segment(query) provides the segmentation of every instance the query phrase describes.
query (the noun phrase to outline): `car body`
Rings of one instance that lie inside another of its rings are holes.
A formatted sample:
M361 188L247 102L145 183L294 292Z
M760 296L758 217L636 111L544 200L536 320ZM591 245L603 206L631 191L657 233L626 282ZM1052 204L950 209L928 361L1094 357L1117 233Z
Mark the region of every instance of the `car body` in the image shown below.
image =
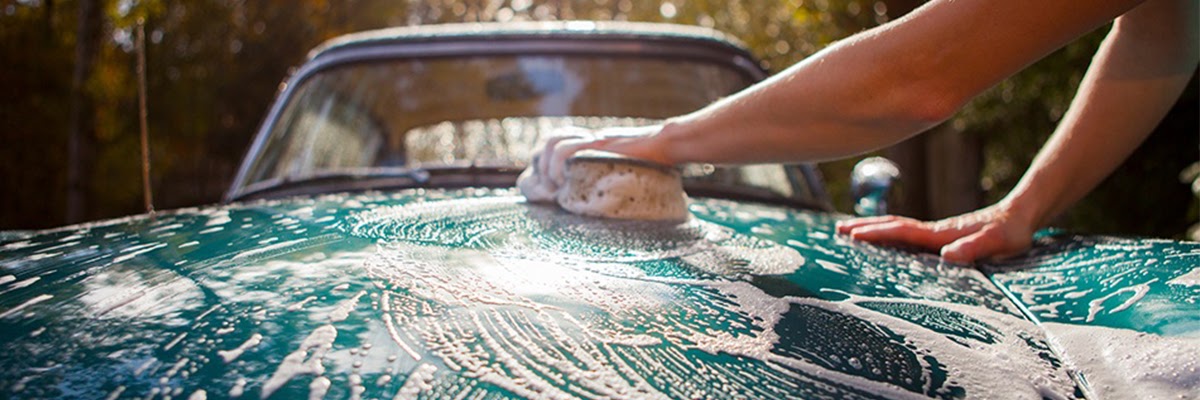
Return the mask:
M566 22L504 25L480 24L392 29L340 37L317 49L280 92L223 203L3 237L0 249L0 394L6 398L239 397L282 398L1040 398L1194 396L1199 385L1200 244L1175 241L1043 233L1030 253L1004 262L965 266L948 264L928 253L852 241L835 234L833 224L847 216L833 212L812 166L685 167L692 217L683 223L606 220L572 215L552 206L526 203L512 185L538 139L564 126L607 127L648 123L695 109L763 79L767 73L733 39L708 29L650 24Z

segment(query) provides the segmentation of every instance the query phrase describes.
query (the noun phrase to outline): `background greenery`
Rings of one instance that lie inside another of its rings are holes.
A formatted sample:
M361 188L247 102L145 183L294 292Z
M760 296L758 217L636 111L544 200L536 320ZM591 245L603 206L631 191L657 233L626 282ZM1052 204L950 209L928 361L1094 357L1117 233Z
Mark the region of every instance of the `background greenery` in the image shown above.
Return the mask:
M133 29L139 17L146 21L153 194L158 209L218 202L283 77L319 42L343 33L390 26L468 21L581 19L659 21L708 26L739 36L772 71L779 70L848 35L897 17L920 1L801 0L777 1L680 0L662 1L602 0L346 0L301 0L282 2L227 0L164 1L160 0L0 0L0 148L0 229L30 229L141 212L141 194ZM954 150L983 154L977 188L985 203L998 199L1012 187L1062 114L1106 28L1070 45L981 96L947 124L956 135L970 135L970 148ZM1196 218L1200 207L1178 175L1198 155L1197 90L1194 82L1161 129L1106 183L1060 220L1058 225L1082 231L1179 237ZM821 165L839 210L849 210L846 179L855 159ZM82 172L81 209L74 215L67 213L68 167L73 164ZM67 148L72 131L80 137L81 153L69 158ZM931 217L929 210L915 216Z

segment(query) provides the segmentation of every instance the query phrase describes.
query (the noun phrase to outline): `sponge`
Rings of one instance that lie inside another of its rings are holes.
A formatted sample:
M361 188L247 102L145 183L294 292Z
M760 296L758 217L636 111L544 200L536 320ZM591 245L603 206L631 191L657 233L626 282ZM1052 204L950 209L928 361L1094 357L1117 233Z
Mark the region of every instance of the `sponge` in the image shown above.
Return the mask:
M687 208L687 197L683 189L681 175L676 169L649 161L626 157L615 153L592 150L583 150L566 161L565 180L562 187L557 190L556 201L565 210L581 215L621 219L676 221L686 220L689 215Z

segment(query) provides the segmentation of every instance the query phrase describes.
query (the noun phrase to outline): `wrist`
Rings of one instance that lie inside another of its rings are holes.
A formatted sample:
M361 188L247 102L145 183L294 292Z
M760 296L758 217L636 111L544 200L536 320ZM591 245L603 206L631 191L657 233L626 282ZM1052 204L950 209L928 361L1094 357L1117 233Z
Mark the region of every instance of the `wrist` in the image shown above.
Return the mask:
M701 119L693 115L683 115L665 120L658 131L649 137L656 152L666 164L673 165L696 162L708 162L707 155L696 153L703 148L701 144L696 141L695 134Z
M681 117L676 117L665 120L658 130L653 134L647 137L648 146L657 157L659 162L668 165L676 165L682 163L688 162L682 153L680 145L684 142L680 138L686 129L688 124Z
M1047 208L1050 202L1035 195L1035 194L1022 191L1014 190L997 204L1009 218L1027 227L1032 232L1039 230L1048 224L1050 217L1048 215Z

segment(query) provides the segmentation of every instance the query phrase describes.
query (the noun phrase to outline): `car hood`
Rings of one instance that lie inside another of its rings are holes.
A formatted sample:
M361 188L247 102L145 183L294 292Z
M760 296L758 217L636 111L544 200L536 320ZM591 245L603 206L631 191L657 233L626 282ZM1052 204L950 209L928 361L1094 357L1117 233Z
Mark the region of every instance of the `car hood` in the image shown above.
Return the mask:
M1063 358L1063 345L1043 325L1093 324L1187 339L1198 331L1196 273L1180 265L1195 265L1200 253L1195 244L1091 237L1048 238L1028 257L979 269L941 263L937 256L856 242L834 235L833 224L841 215L706 198L692 199L693 218L683 223L632 222L577 217L552 207L528 204L512 190L465 189L331 195L198 208L43 231L0 246L0 392L9 397L85 397L157 395L395 397L515 396L520 397L798 397L838 398L1077 397L1087 392L1078 375L1083 369ZM1093 275L1073 280L1070 268L1090 268Z

